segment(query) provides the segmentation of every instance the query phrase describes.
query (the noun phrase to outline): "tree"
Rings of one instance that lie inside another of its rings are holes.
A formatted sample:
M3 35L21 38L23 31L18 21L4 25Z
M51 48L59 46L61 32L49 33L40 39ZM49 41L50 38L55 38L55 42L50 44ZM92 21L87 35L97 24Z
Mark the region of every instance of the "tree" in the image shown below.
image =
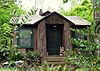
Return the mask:
M14 14L13 14L15 11L17 16L18 15L25 13L25 11L24 11L20 8L19 8L15 2L15 0L0 0L0 22L1 24L5 23L9 23L10 19ZM16 12L16 11L17 11L18 12Z
M85 1L81 3L83 4L73 7L70 11L61 11L62 16L63 15L72 16L72 15L76 16L80 16L85 19L91 22L92 24L93 22L93 11L92 6L93 6L92 2L85 0L83 0Z
M99 0L80 0L82 1L91 1L92 3L93 4L100 5L100 1ZM71 2L75 1L73 0L63 0L63 3L65 3L69 1L73 1ZM100 10L99 6L94 9L96 12L96 10L100 12ZM76 1L81 1L79 0L75 0Z
M24 12L24 11L15 4L15 0L0 0L0 53L3 53L3 55L6 59L8 57L5 55L10 55L8 56L13 55L9 52L12 51L13 48L12 43L11 44L14 35L13 34L14 29L16 26L11 24L10 21L11 17L15 15L19 15L26 12ZM2 56L1 54L0 59Z
M23 58L22 57L21 52L17 51L18 46L16 46L12 45L12 41L14 37L14 34L13 33L20 28L23 24L24 23L26 22L29 16L34 14L35 13L34 9L32 10L30 11L32 12L28 12L28 14L27 14L22 18L22 22L19 23L21 24L19 28L16 23L18 23L19 18L17 19L10 19L14 16L16 16L16 17L22 14L24 14L27 12L25 12L20 8L18 8L20 7L16 5L16 1L14 0L1 0L0 3L0 16L1 14L0 19L0 53L2 53L0 56L1 60L0 58L0 63L2 59L3 60L2 58L4 58L9 61L11 62L11 64L16 60Z

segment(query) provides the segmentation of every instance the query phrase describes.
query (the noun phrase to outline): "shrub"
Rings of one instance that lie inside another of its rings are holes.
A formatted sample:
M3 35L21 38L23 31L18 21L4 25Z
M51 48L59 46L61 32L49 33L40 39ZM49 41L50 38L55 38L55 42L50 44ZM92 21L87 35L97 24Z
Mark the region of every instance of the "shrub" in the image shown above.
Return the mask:
M68 50L67 52L69 52L66 56L66 58L65 59L68 65L69 67L69 65L74 66L74 69L78 71L79 69L79 71L83 70L81 71L99 71L100 67L100 58L91 54L84 54L80 52L77 52ZM81 69L82 70L80 70L80 69Z
M27 64L31 66L31 67L41 65L41 58L42 58L38 52L36 51L28 51L25 55L25 60L27 63Z
M26 63L27 68L26 66L27 69L25 69L25 68L22 64L22 67L18 70L21 71L66 71L66 64L64 67L60 66L56 66L52 65L51 66L47 64L48 63L44 61L44 62L41 66L35 67L31 67L33 68L28 67Z

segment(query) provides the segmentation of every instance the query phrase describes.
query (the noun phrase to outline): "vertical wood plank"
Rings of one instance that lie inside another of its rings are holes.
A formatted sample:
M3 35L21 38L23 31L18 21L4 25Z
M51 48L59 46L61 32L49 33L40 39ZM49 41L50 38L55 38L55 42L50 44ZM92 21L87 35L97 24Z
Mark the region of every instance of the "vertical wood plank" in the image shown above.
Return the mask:
M70 24L70 23L64 20L63 19L64 25L64 47L66 47L66 49L72 49L71 38L71 34L70 27L71 29Z
M37 48L38 52L42 55L46 55L46 29L45 20L43 20L43 21L39 23L37 31Z

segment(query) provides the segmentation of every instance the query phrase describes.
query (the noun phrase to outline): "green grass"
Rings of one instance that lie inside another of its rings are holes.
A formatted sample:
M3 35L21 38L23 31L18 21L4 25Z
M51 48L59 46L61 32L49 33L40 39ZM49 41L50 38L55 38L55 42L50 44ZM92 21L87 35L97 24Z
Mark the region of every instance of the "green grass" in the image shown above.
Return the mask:
M15 68L0 68L0 71L19 71Z

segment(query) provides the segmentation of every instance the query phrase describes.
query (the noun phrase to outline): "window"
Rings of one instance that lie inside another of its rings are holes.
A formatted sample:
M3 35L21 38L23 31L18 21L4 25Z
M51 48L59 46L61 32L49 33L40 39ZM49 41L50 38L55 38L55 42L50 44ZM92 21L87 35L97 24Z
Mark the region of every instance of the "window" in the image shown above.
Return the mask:
M86 36L81 34L77 32L74 32L74 38L79 39L77 38L82 39L86 39Z
M22 48L33 48L33 42L34 44L33 39L34 41L33 35L34 37L33 32L33 28L31 27L22 27L19 29L19 33L18 42L17 40L18 46L20 46Z
M77 32L72 32L72 37L76 39L79 39L86 40L87 38L88 37ZM77 48L83 48L85 47L75 45L74 43L73 46L75 48L79 47Z

